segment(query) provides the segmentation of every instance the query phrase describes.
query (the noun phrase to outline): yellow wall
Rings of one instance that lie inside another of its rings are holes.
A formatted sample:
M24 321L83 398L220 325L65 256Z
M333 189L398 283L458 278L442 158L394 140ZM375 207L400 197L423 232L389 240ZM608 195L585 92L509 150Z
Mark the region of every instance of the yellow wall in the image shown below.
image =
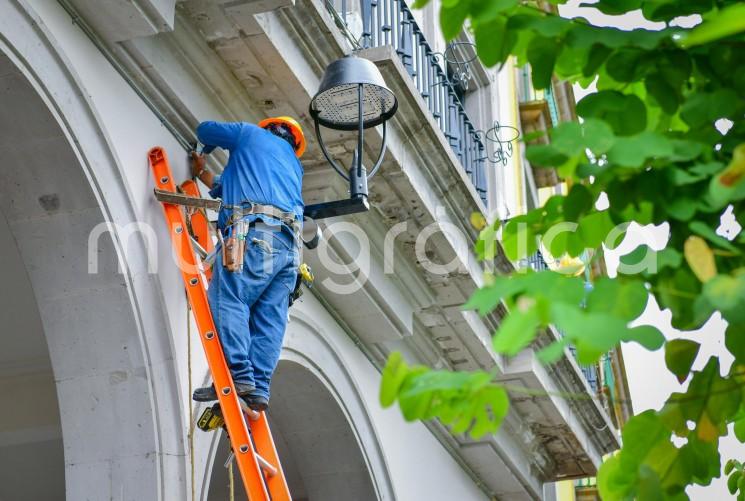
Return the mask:
M565 480L567 481L556 482L556 497L557 501L576 501L574 482L573 480Z

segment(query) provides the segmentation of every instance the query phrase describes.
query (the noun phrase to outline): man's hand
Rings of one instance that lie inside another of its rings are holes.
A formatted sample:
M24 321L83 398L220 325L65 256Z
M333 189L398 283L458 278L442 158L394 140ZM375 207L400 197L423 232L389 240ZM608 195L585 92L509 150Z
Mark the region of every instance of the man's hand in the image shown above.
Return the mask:
M199 179L206 168L206 161L204 155L200 155L195 151L191 151L191 166L192 176Z
M213 187L214 177L210 171L206 169L206 160L204 155L200 155L195 151L191 151L191 170L194 177L199 179L210 189Z

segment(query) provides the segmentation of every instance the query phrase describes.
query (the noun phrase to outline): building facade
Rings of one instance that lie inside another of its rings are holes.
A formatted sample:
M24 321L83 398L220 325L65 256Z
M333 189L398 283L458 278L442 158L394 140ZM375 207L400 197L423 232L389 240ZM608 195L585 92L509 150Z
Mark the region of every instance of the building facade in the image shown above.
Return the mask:
M484 265L506 273L514 266L503 257L481 264L471 248L477 234L468 221L473 212L504 220L540 203L540 186L557 191L559 179L537 182L519 143L510 141L509 131L527 121L528 99L520 99L521 71L512 61L498 72L479 65L466 32L451 46L439 36L436 4L412 13L402 0L184 0L7 0L0 2L0 224L6 280L0 288L4 344L0 352L0 391L6 404L0 420L0 500L227 500L226 440L217 433L192 432L200 409L190 402L190 389L209 380L158 201L154 201L146 154L155 144L165 148L177 178L188 178L186 149L198 121L209 119L257 122L266 116L289 115L299 118L311 142L303 158L305 203L344 198L347 186L328 166L313 136L307 106L328 63L351 52L374 61L399 100L399 111L389 125L388 153L370 188L371 212L323 222L325 238L318 250L303 253L316 273L316 285L292 310L280 364L274 381L270 419L294 500L542 500L545 486L562 479L593 476L603 455L619 447L613 408L594 400L558 398L559 393L592 393L591 381L570 355L551 367L541 366L530 349L511 360L492 352L490 337L500 319L461 311L460 306L483 281ZM451 433L439 423L406 423L397 409L382 410L378 402L379 374L389 352L400 350L409 360L439 368L496 370L498 380L544 392L546 396L513 395L511 412L499 433L477 441ZM348 159L354 148L353 137L326 131L324 138L333 155ZM375 158L382 139L379 130L366 133L366 163ZM571 101L555 90L557 113L571 113ZM559 333L548 330L536 343L543 346ZM215 170L224 159L218 151L212 162Z

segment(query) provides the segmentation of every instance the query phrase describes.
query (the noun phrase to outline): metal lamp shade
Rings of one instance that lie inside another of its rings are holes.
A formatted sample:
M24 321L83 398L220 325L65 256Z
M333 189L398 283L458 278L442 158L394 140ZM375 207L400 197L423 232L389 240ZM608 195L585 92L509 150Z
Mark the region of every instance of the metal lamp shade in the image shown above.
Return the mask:
M313 119L325 127L337 130L357 130L360 124L359 115L359 88L362 84L362 108L363 112L362 123L363 128L369 128L382 124L393 116L397 109L397 100L392 91L388 89L382 76L375 64L368 60L354 56L348 56L331 63L326 69L317 94L311 101L309 111Z

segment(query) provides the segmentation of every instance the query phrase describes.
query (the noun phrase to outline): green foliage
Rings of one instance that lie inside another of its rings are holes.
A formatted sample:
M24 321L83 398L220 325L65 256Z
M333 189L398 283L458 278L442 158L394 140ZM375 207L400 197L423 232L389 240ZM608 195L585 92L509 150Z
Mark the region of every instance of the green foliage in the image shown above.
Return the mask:
M706 485L721 474L718 443L731 426L738 441L745 441L745 234L729 240L717 234L721 214L730 204L741 225L745 219L745 3L728 0L601 0L588 6L614 16L639 9L646 19L667 23L679 16L700 14L704 22L691 29L669 26L657 31L639 29L628 31L591 25L585 19L564 19L531 3L512 0L443 0L440 16L444 36L452 40L465 25L475 36L477 55L488 66L500 65L513 55L519 64L530 64L535 88L549 88L554 77L585 86L595 81L598 91L583 98L575 108L583 123L563 123L549 130L547 144L529 146L526 155L533 166L553 168L573 186L566 196L553 196L544 206L513 218L505 224L483 225L475 250L480 259L489 261L501 254L496 238L500 230L504 255L514 262L532 254L541 246L555 256L601 256L601 246L615 247L624 233L611 231L628 223L669 225L669 239L664 249L655 251L643 244L621 259L624 268L616 279L601 278L588 293L581 279L550 270L488 277L485 286L475 292L464 307L501 320L492 340L495 352L511 357L536 344L536 338L552 324L565 335L537 352L540 360L549 364L564 356L566 346L573 344L580 363L591 363L622 342L635 342L653 351L664 346L666 367L682 382L688 380L686 391L671 395L660 411L648 411L632 418L623 429L623 448L604 462L597 477L603 500L653 499L686 500L686 485ZM458 432L469 430L474 435L494 432L508 408L507 394L489 374L440 371L408 366L395 354L384 371L381 400L386 407L397 401L407 419L440 419ZM719 359L712 357L700 371L692 371L700 346L695 340L666 340L655 327L636 324L650 297L670 313L673 328L697 330L716 312L726 320L725 346L736 360L728 374L721 375ZM725 469L731 492L745 501L745 470L735 459ZM595 206L601 193L608 195L609 207L600 211ZM732 122L725 135L714 124L722 118Z
M730 493L736 496L737 501L745 501L745 465L734 459L730 459L726 464L724 470L725 475L728 475L727 486Z
M693 341L681 339L676 339L666 343L665 348L665 360L667 368L678 378L678 381L682 383L687 377L698 353L700 348L700 344Z
M439 418L445 425L450 425L454 433L463 433L467 431L475 438L479 438L488 433L496 432L507 413L509 403L507 392L501 387L492 382L493 375L485 372L469 372L432 371L422 366L408 366L400 353L394 352L390 357L383 371L380 395L381 404L385 407L391 406L397 399L404 417L408 421Z

